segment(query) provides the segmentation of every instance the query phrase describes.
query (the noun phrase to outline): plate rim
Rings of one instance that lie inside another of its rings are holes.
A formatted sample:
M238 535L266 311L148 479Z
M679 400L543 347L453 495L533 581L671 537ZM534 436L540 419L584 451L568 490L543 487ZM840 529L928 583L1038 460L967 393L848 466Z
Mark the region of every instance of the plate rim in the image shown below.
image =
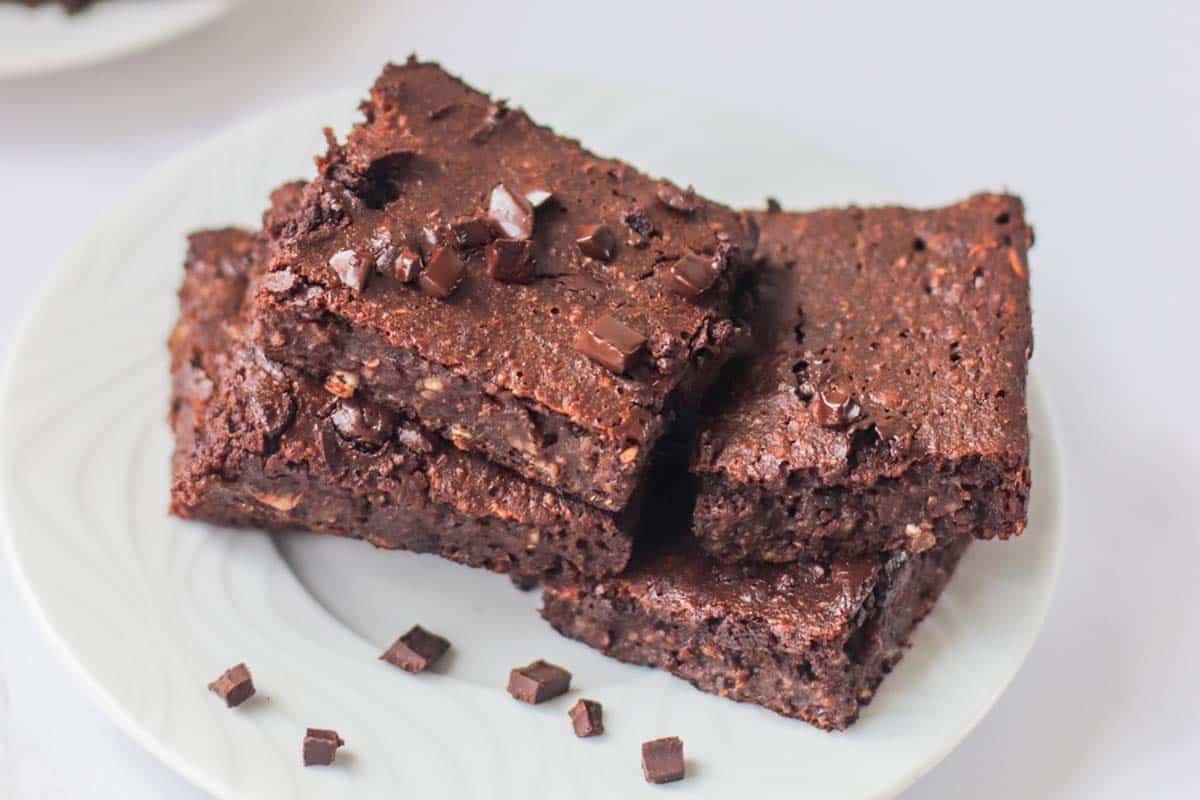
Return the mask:
M1060 425L1048 391L1044 388L1040 370L1032 363L1027 374L1027 407L1045 419L1044 430L1038 429L1048 474L1034 480L1051 480L1046 490L1052 504L1049 529L1053 531L1054 543L1047 556L1049 570L1044 582L1035 624L1029 626L1015 666L1002 682L998 680L976 714L964 721L962 728L949 736L921 763L911 765L900 779L876 798L894 798L910 788L954 751L991 711L1024 667L1045 625L1057 593L1068 535L1067 462ZM8 414L8 388L15 384L18 358L31 346L35 323L52 300L55 289L67 279L70 265L83 257L90 239L116 224L134 208L151 187L170 181L222 140L236 138L282 113L320 106L362 94L345 88L327 91L269 107L249 117L238 120L176 153L130 187L90 226L80 234L57 263L16 326L0 374L0 414ZM54 627L18 555L8 501L8 482L0 479L0 550L8 562L16 589L36 625L61 662L123 733L192 785L217 797L229 796L230 788L170 747L156 736L107 690L89 670L66 636ZM8 451L4 428L0 426L0 458Z
M109 46L102 44L85 50L58 52L51 57L7 64L0 62L0 80L22 80L51 75L110 62L136 55L187 35L208 25L232 11L245 0L207 0L211 5L211 9L183 23L172 27L163 27L142 38ZM44 9L18 9L10 9L15 12L27 11L37 13ZM58 9L45 9L45 11L58 11Z

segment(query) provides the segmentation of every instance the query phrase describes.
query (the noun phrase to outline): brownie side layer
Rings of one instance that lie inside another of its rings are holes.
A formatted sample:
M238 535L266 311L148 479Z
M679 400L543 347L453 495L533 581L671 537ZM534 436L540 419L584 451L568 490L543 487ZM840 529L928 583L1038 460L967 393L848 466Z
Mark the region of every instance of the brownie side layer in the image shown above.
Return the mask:
M247 232L229 229L192 235L181 297L182 316L170 342L175 380L171 419L177 437L171 510L175 515L233 525L251 525L275 529L302 528L364 539L378 546L434 553L469 565L530 575L558 572L566 564L595 576L620 571L630 556L632 515L623 518L562 497L474 456L459 451L390 412L350 398L335 397L310 376L275 363L242 342L239 314L254 261L262 258L267 245Z
M754 354L731 381L733 391L705 423L693 468L702 483L693 526L704 547L720 559L784 561L846 557L903 549L916 553L967 536L1008 538L1025 529L1030 481L1025 393L1026 366L1032 347L1027 251L1033 239L1017 197L982 195L930 212L891 207L757 215L762 233L751 317L759 338Z
M559 631L622 661L661 668L692 683L698 689L742 702L754 703L825 730L842 730L855 721L887 672L898 662L914 626L931 610L970 540L962 539L948 547L918 555L897 552L882 563L877 560L835 562L825 569L806 565L722 565L699 553L677 550L634 565L620 576L596 581L558 578L545 586L543 616Z
M655 445L678 411L693 407L739 339L729 311L736 277L749 263L758 235L748 218L609 159L601 158L462 83L433 64L410 62L386 67L363 106L365 121L354 128L344 144L332 142L301 209L280 225L283 246L273 264L274 276L257 296L255 339L269 356L323 377L339 371L351 377L365 397L405 412L466 450L477 451L535 481L609 510L623 509L640 484ZM551 193L531 214L530 245L535 272L526 284L497 280L486 269L486 244L499 230L488 216L493 189L499 186L518 196ZM627 367L615 373L576 350L576 339L608 315L646 339ZM462 262L465 276L444 300L396 274L397 257L407 251L422 260L427 275L433 255L443 249ZM692 298L674 292L673 269L689 256L712 266L713 285ZM577 243L584 226L604 225L612 235L611 250ZM346 263L362 266L347 283Z

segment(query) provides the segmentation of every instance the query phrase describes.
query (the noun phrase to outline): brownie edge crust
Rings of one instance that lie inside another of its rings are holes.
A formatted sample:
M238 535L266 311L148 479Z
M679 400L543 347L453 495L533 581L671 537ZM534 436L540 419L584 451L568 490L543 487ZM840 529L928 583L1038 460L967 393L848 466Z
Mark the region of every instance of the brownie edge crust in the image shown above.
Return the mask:
M843 730L857 719L861 707L869 702L886 673L899 661L914 626L931 610L970 541L964 538L945 548L917 555L900 552L881 562L875 560L836 562L825 569L808 564L769 565L721 564L692 549L662 553L633 564L623 575L601 580L554 579L544 587L542 615L558 630L622 661L661 668L688 681L702 691L761 706L826 730Z

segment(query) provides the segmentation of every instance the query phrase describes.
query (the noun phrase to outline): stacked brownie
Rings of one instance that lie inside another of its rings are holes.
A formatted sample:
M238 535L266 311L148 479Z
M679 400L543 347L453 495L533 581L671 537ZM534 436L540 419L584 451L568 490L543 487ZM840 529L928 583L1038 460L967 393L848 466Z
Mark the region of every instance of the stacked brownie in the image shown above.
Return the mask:
M893 208L740 214L618 162L598 157L427 63L387 66L344 143L331 136L314 179L277 190L260 231L204 231L190 237L178 328L173 335L174 514L227 524L318 530L545 581L544 615L557 629L619 659L663 668L707 690L835 730L851 724L935 601L971 539L1015 536L1023 530L1029 485L1024 383L1031 342L1026 251L1033 239L1016 198L986 195L934 212Z
M556 579L546 587L544 615L561 631L623 660L662 667L713 693L759 704L826 729L846 727L899 656L912 627L929 611L971 539L1014 536L1024 529L1029 486L1025 374L1032 347L1026 252L1033 241L1019 199L983 194L942 210L854 209L797 214L775 210L755 215L761 228L759 258L746 299L756 342L750 354L733 365L711 403L691 466L695 504L690 537L639 550L629 570L613 579Z
M434 552L473 565L532 576L571 570L590 577L616 573L627 563L652 467L674 422L696 407L745 334L732 318L734 287L753 256L757 233L749 218L622 164L592 154L429 64L412 61L385 69L362 108L364 119L341 144L331 137L314 181L280 189L259 233L210 233L194 236L182 298L184 318L172 344L177 373L175 426L179 437L173 510L181 515L221 522L309 528L367 539L379 545ZM224 315L207 333L198 321Z

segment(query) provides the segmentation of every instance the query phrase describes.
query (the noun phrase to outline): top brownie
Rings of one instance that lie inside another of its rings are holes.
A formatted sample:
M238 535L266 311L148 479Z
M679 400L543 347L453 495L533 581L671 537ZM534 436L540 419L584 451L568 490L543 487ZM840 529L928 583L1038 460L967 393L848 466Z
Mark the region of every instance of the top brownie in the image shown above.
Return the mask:
M1029 483L1025 380L1032 344L1027 252L1033 241L1019 198L981 195L943 209L922 211L891 207L757 215L761 236L752 318L759 337L754 355L729 384L735 388L705 426L693 468L702 479L693 528L707 550L725 560L789 561L905 549L916 553L963 536L1008 537L1024 529Z
M281 241L256 303L255 338L269 356L319 375L335 392L356 393L407 412L463 449L478 452L539 482L611 511L624 508L637 486L655 444L674 416L695 404L741 337L729 314L734 285L756 246L756 232L749 218L613 160L601 158L445 73L438 65L410 61L386 67L362 107L364 118L341 145L332 138L298 212L271 222Z

